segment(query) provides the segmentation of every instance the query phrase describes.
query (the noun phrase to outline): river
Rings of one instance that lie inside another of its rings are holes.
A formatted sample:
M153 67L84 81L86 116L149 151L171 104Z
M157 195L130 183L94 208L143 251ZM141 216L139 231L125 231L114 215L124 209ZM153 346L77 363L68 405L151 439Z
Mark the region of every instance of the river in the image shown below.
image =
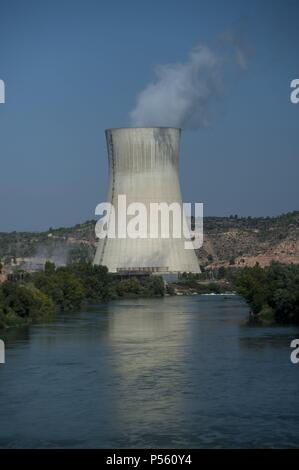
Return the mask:
M0 364L0 448L220 448L299 447L299 366L290 362L290 341L299 337L299 327L252 327L244 326L248 308L238 296L226 299L222 296L185 296L160 299L122 300L88 307L83 311L58 316L55 321L0 333L6 345L6 364Z

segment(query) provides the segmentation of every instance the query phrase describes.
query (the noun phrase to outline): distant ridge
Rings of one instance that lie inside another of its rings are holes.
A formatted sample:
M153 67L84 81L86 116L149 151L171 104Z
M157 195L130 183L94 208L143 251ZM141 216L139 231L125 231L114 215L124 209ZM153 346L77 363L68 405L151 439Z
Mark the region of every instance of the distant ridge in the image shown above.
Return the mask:
M251 266L258 262L263 266L268 265L273 260L288 264L293 263L299 264L299 210L274 217L240 217L236 216L224 217L204 217L204 245L197 253L201 266L215 268L222 266ZM56 258L60 256L66 260L69 252L81 251L82 255L92 259L96 246L94 229L96 220L90 220L72 227L53 228L43 232L16 232L6 233L0 232L0 257L5 264L9 264L14 257L20 264L24 258L28 261L32 258Z

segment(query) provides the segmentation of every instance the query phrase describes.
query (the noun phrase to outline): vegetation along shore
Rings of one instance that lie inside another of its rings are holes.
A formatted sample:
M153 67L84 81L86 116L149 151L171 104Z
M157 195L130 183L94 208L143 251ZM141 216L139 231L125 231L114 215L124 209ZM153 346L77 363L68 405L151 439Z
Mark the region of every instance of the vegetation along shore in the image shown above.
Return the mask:
M24 272L0 284L0 329L29 324L35 320L46 320L59 313L81 309L84 303L95 303L123 298L158 297L166 295L182 295L236 292L244 298L249 307L248 323L265 325L274 324L299 324L299 265L285 265L275 262L264 268L257 264L253 267L237 268L221 268L214 272L206 271L198 275L184 274L175 282L166 284L160 276L136 277L132 276L126 279L119 278L109 274L105 266L94 266L89 262L81 262L62 267L56 267L54 263L47 261L43 270L32 273Z

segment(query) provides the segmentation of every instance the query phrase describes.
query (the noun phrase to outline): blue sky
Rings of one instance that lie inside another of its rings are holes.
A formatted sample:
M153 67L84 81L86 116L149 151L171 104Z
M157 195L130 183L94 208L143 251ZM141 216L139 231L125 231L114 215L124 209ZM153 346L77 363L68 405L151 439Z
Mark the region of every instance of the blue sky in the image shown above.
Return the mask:
M106 199L107 181L107 159L104 128L129 126L129 114L136 104L136 96L154 79L156 65L186 61L191 49L198 43L212 44L225 32L230 31L245 39L252 52L247 69L236 76L227 75L225 92L221 102L221 113L208 128L183 131L181 149L181 182L184 201L204 202L205 215L222 215L267 216L298 209L298 190L299 106L290 103L290 81L299 77L298 38L299 2L295 1L171 0L134 1L67 0L35 1L0 0L0 78L6 83L6 103L0 105L0 231L23 230L42 230L50 227L67 226L93 218L96 204Z

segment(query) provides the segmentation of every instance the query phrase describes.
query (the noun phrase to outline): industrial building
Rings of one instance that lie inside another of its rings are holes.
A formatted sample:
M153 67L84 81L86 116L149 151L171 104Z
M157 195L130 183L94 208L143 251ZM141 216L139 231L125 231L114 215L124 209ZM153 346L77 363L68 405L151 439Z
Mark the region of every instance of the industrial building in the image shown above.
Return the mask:
M109 171L108 201L112 204L116 212L116 221L118 221L118 209L117 205L119 196L125 195L127 204L136 203L143 203L150 214L150 203L166 203L170 205L177 202L182 208L182 200L180 187L178 166L179 162L180 129L176 128L156 127L154 128L119 128L106 130L106 138L108 151ZM94 264L106 265L110 272L118 273L127 272L160 273L200 272L198 261L194 250L185 248L183 237L177 238L173 237L163 238L160 228L158 237L152 238L150 232L154 227L148 227L146 237L140 238L118 237L112 238L108 236L99 240L95 257Z

